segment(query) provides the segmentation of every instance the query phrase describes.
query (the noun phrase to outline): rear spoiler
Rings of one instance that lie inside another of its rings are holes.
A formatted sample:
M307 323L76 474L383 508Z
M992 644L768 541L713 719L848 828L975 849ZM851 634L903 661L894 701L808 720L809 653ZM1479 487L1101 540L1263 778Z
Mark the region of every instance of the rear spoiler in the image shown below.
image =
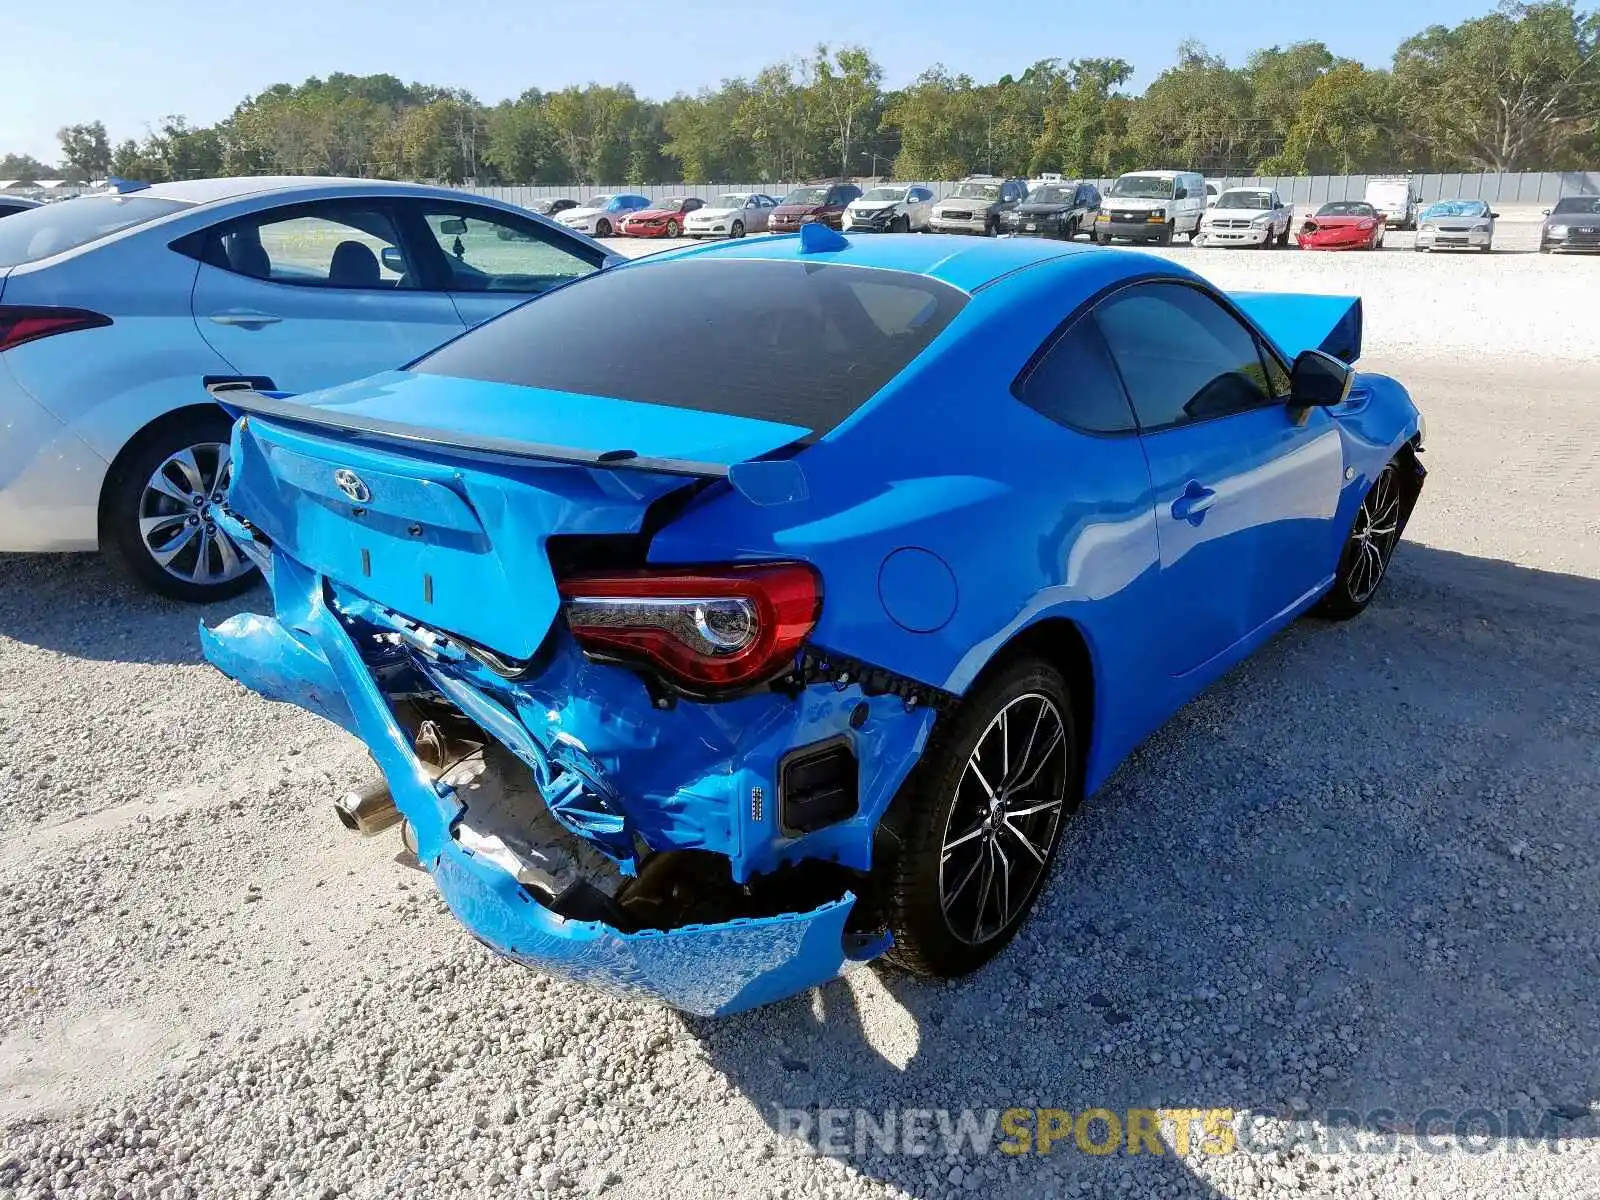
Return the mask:
M1306 349L1320 350L1353 365L1360 358L1362 341L1362 306L1360 298L1291 293L1229 292L1229 297L1290 360Z
M628 450L596 451L394 421L296 402L291 394L258 390L245 381L231 380L213 383L206 389L235 421L254 415L359 439L501 463L545 462L577 466L604 473L632 471L696 479L723 479L755 505L770 506L807 499L810 491L799 463L789 458L754 459L729 464L647 456Z

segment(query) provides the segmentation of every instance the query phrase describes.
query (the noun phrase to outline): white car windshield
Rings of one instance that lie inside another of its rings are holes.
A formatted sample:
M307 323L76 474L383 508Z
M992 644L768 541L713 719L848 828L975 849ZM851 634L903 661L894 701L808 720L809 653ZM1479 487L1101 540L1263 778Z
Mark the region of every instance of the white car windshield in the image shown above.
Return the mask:
M1271 192L1249 189L1236 189L1222 193L1215 206L1220 209L1245 209L1249 210L1268 209L1272 207Z
M718 208L740 208L744 206L750 197L744 194L731 193L722 195L716 198L709 207Z
M977 183L967 182L959 185L953 194L955 199L980 199L991 202L998 200L1000 196L1000 185L992 183Z
M1116 197L1156 199L1172 199L1176 185L1173 180L1155 176L1129 175L1117 179L1111 187L1110 195Z
M1485 202L1473 200L1459 200L1436 203L1426 208L1423 218L1452 217L1479 217L1488 215L1489 209Z
M905 198L906 189L895 187L876 187L868 190L859 198L864 201L880 202L899 201Z

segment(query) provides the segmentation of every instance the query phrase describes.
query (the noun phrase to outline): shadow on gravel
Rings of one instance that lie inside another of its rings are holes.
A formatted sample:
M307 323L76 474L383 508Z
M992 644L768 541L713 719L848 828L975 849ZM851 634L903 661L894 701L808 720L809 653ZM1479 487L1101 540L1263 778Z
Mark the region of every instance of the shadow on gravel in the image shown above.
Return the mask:
M774 1009L691 1026L713 1059L774 1130L779 1154L816 1144L823 1109L843 1110L835 1128L852 1168L916 1196L1127 1192L1144 1196L1250 1195L1272 1183L1327 1193L1397 1168L1393 1154L1348 1154L1316 1164L1306 1150L1211 1157L1201 1175L1171 1154L1085 1154L1069 1132L1047 1156L998 1154L1004 1130L950 1158L932 1115L934 1153L905 1153L905 1110L1067 1109L1227 1109L1309 1120L1318 1131L1384 1110L1401 1126L1443 1109L1445 1132L1467 1110L1488 1110L1472 1128L1505 1131L1511 1109L1547 1139L1521 1153L1548 1154L1550 1137L1595 1137L1586 1105L1600 1097L1600 818L1600 582L1405 544L1378 603L1348 625L1302 621L1176 716L1081 811L1065 835L1053 880L1018 942L974 978L942 985L875 968ZM884 1150L878 1140L886 1110L902 1122ZM858 1143L856 1109L871 1119Z
M83 659L146 663L197 663L201 661L196 629L202 617L210 624L239 611L259 607L266 597L262 589L213 605L187 605L159 598L139 589L100 554L30 555L0 554L0 636Z

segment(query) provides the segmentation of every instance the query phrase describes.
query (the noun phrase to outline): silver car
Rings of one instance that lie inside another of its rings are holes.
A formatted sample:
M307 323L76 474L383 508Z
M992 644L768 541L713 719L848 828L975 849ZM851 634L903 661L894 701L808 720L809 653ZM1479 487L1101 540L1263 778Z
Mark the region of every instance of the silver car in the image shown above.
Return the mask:
M1485 201L1459 199L1436 202L1426 207L1420 215L1414 245L1416 252L1449 249L1468 249L1491 252L1497 213L1492 212Z

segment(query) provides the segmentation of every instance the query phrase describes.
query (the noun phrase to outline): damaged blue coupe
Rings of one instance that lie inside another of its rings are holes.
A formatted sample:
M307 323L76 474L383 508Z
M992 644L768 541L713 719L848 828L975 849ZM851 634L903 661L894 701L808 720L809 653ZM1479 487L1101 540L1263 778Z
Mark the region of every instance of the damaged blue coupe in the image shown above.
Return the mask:
M1065 820L1135 746L1189 698L1303 611L1352 617L1376 592L1422 485L1420 415L1394 379L1353 371L1362 333L1359 301L1312 296L1223 294L1178 264L1132 252L1041 241L886 236L854 241L816 225L798 236L738 241L640 261L583 278L461 336L407 368L301 398L243 390L220 394L236 420L227 526L271 581L274 615L241 614L202 634L209 661L256 692L319 712L365 741L384 778L343 813L367 829L394 820L458 918L486 945L524 963L703 1013L728 1013L793 994L877 954L935 977L972 972L1011 940L1043 887Z

